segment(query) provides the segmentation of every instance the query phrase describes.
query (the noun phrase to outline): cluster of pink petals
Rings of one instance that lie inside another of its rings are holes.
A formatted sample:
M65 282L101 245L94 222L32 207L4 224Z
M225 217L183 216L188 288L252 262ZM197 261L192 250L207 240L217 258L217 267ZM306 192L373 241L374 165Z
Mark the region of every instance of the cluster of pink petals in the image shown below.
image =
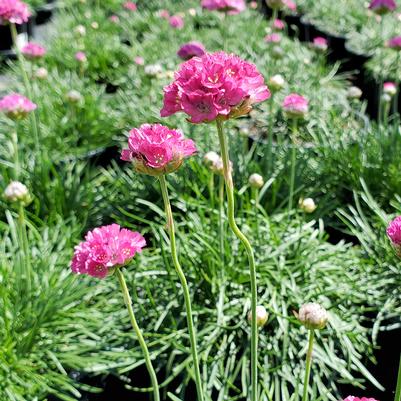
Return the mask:
M193 57L199 57L203 56L206 52L206 50L203 44L199 42L195 41L193 41L185 44L181 46L177 53L177 54L180 58L184 60L188 60L192 58Z
M87 58L85 53L81 51L80 51L75 54L75 59L81 63L83 63L87 61Z
M159 10L158 14L160 18L167 19L167 21L170 17L170 14L168 10L164 9L160 9L162 10Z
M132 161L136 170L141 173L157 176L173 172L182 165L184 158L188 157L194 154L197 150L193 141L189 139L185 139L183 135L180 131L174 130L160 124L143 124L140 128L131 130L128 142L128 149L123 149L121 155L121 159L125 161Z
M288 9L292 11L296 11L297 10L297 6L295 2L292 0L284 0L284 4Z
M202 0L201 4L203 8L213 11L214 10L228 12L231 14L236 14L241 12L246 9L246 5L244 0Z
M392 96L396 94L397 92L397 84L393 82L385 82L383 85L383 89L384 93L386 93L392 95Z
M272 33L267 35L266 35L264 39L266 43L278 43L280 42L282 38L280 34L278 33Z
M396 50L401 50L401 36L396 36L388 41L388 47L392 48Z
M293 118L301 118L305 116L308 112L309 103L307 99L301 95L294 93L286 96L282 104L283 110L288 117Z
M111 15L109 18L110 21L114 23L119 23L120 19L117 15Z
M0 24L10 23L17 24L22 24L28 21L28 19L31 15L28 8L27 4L26 4L19 0L0 0Z
M110 269L124 265L130 261L137 252L141 252L142 248L147 244L142 235L137 232L122 228L116 224L112 224L105 226L96 228L92 231L89 231L85 237L85 240L75 247L74 255L71 264L72 272L78 274L86 274L95 277L102 278L106 277Z
M282 20L278 19L275 19L273 23L273 28L279 30L283 30L285 28L285 24Z
M395 0L371 0L370 4L369 5L369 9L370 9L379 14L384 14L382 13L390 12L395 10L397 6L395 2Z
M46 53L46 49L42 46L38 44L31 42L25 45L21 50L25 57L31 59L35 59L42 58Z
M401 216L399 216L390 222L387 228L387 234L392 243L393 246L397 254L401 257Z
M327 50L328 46L328 40L323 37L315 37L313 40L313 45L316 49L324 51Z
M12 93L14 94L7 95L0 100L0 111L4 112L8 117L15 120L23 118L30 112L36 109L38 107L27 98L17 93Z
M170 17L169 18L169 23L171 27L178 29L182 29L184 26L184 21L182 17L178 15L174 15Z
M137 4L133 2L129 1L126 1L123 5L124 8L130 11L137 11Z
M247 114L252 108L252 104L266 100L271 96L262 76L254 65L245 61L233 54L228 54L222 51L211 54L207 53L201 57L195 57L182 64L180 69L175 75L175 81L164 88L164 105L161 111L161 116L166 117L179 112L183 112L190 116L190 122L195 123L210 122L219 117L225 119L238 117Z
M372 398L368 397L370 398L364 397L360 398L353 396L349 396L342 401L377 401L376 399Z
M142 66L143 66L145 62L144 58L140 56L136 56L134 59L135 64Z

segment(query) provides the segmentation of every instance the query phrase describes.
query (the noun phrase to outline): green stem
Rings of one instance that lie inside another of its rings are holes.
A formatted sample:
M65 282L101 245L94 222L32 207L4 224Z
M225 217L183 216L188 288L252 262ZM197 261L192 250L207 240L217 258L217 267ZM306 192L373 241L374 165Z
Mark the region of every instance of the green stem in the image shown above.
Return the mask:
M226 186L227 200L227 212L228 222L232 231L245 247L248 256L250 272L251 294L251 310L252 316L256 316L257 296L257 284L255 260L252 247L248 239L241 231L238 227L235 221L235 204L233 183L229 159L228 145L226 137L224 133L223 122L219 120L216 120L217 127L221 151L221 155L223 162L224 177ZM257 401L258 392L257 387L258 383L257 360L258 335L256 319L252 319L251 328L251 401Z
M219 178L219 226L220 248L220 255L222 268L221 269L222 274L224 274L225 268L225 259L224 255L225 253L224 251L225 247L224 242L225 244L225 237L224 232L225 234L224 225L224 179L221 175Z
M21 201L19 204L19 211L18 218L20 234L20 238L22 242L22 253L24 257L23 261L26 267L26 272L25 270L27 287L26 289L29 299L32 299L32 285L31 262L29 244L26 225L25 212L24 206Z
M11 136L12 136L13 153L14 157L14 174L15 180L18 180L20 175L20 164L19 159L18 140L18 136L17 132L12 132Z
M308 392L310 375L312 358L313 347L314 337L314 330L312 329L313 330L309 330L309 340L307 353L306 358L306 367L305 372L304 385L302 401L308 401Z
M268 161L267 159L268 165L268 174L271 175L273 171L273 120L274 116L273 112L274 104L274 93L272 92L270 101L271 107L271 111L269 117L269 121L268 142Z
M398 368L397 384L396 388L395 397L394 401L401 401L401 355L400 353L399 370Z
M152 385L154 397L154 401L160 401L159 387L156 374L151 361L150 354L140 328L137 323L132 305L132 302L123 273L122 274L121 268L116 268L116 274L118 279L122 290L124 301L128 310L129 315L132 326L135 332L141 347L142 351L144 355L146 366L149 373Z
M214 206L214 197L215 199L214 192L214 174L212 173L210 173L208 185L209 189L209 195L211 204L211 208L213 212Z
M278 9L276 8L273 9L272 20L272 30L274 30L274 22L278 17Z
M198 356L195 330L192 317L192 309L189 289L186 278L178 259L175 234L174 221L165 176L161 175L159 178L160 185L164 203L167 222L167 228L169 232L171 250L173 262L182 286L184 297L186 311L186 315L190 341L191 350L194 367L195 378L197 393L197 401L204 401L203 390L199 365L199 360Z
M298 124L297 119L293 118L293 127L291 135L291 142L292 146L291 153L291 163L290 182L289 201L288 208L289 212L291 212L293 205L294 190L295 184L295 180L296 158L296 137L298 128Z

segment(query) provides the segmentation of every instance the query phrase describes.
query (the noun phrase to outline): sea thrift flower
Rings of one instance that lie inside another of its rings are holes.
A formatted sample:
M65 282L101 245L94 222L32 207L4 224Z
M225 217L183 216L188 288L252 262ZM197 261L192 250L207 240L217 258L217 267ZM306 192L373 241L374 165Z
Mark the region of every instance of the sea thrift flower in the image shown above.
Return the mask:
M38 59L43 57L46 53L46 49L42 46L38 44L34 43L30 42L32 43L27 43L21 50L25 57L29 59Z
M362 95L362 90L359 88L355 86L351 86L348 90L347 93L347 97L350 99L360 99Z
M18 120L26 117L28 113L36 109L38 107L27 98L19 94L14 93L14 94L7 95L0 100L0 111L4 112L8 117L14 120Z
M255 173L251 175L248 180L249 185L253 188L258 189L262 188L264 184L264 180L262 176L259 174Z
M128 1L123 4L123 6L124 8L130 11L135 11L137 10L137 6L136 3L129 1Z
M292 93L285 98L283 104L283 110L285 114L288 118L303 118L307 115L308 111L308 100L304 97L298 94Z
M284 0L284 4L286 8L287 8L291 11L295 12L297 10L297 6L295 2L291 0Z
M189 115L191 123L199 123L213 121L219 118L225 119L238 117L250 113L253 104L266 100L270 97L270 93L264 82L264 78L253 64L249 63L234 55L221 52L206 54L200 58L195 57L181 65L180 69L176 74L174 82L164 88L164 105L161 111L161 116L166 117L179 112L183 112Z
M256 308L256 317L257 325L259 328L263 327L266 323L268 319L268 314L264 306L258 305ZM248 316L248 322L251 323L252 321L252 311L249 311Z
M9 202L14 203L19 202L17 203L21 203L26 206L27 205L31 202L31 197L28 189L25 185L18 181L11 181L9 185L6 188L3 194L4 198Z
M273 28L279 30L283 30L285 28L285 24L282 20L278 19L275 19L273 23Z
M182 17L178 15L174 15L169 18L169 22L170 26L176 29L182 29L184 26L184 21Z
M258 5L257 1L252 1L249 3L249 7L252 9L257 9Z
M397 255L401 257L401 216L399 216L390 222L388 226L386 231L389 238L397 254Z
M376 399L372 398L363 397L361 398L353 396L349 396L347 397L342 401L377 401Z
M100 227L88 232L84 241L75 247L74 255L70 265L74 274L86 274L95 277L102 278L106 277L108 273L119 267L127 264L134 256L137 252L141 252L142 248L147 244L142 235L137 232L122 228L116 224L112 224L106 226Z
M395 83L393 82L385 82L383 85L383 92L388 95L393 96L397 93L397 87Z
M195 56L198 57L202 56L205 54L206 50L203 44L199 42L195 41L192 41L181 46L177 53L177 55L181 58L185 60L188 60Z
M158 14L160 18L167 19L167 21L170 17L170 14L168 10L163 9L159 11Z
M119 23L120 20L118 16L116 15L111 15L109 18L110 21L114 23Z
M373 0L370 2L369 9L370 9L376 13L381 15L395 10L397 6L394 0Z
M144 65L144 58L140 56L138 56L134 58L134 60L135 64L140 65L142 65L140 66Z
M12 23L13 24L22 24L28 21L28 19L31 15L28 8L27 4L19 0L0 0L0 24Z
M396 50L401 50L401 36L398 36L393 38L388 41L388 47L392 48Z
M124 149L121 154L121 159L125 161L132 161L137 172L155 176L159 176L176 171L182 164L185 158L193 155L196 151L196 147L193 141L189 139L185 139L181 131L169 129L168 127L158 124L143 124L140 128L131 130L128 142L128 149Z
M280 42L282 38L280 34L278 33L271 33L273 34L269 34L264 38L265 42L272 43L278 43Z
M87 60L86 54L84 52L80 51L75 54L75 58L78 62L83 63L85 63Z
M322 329L326 326L328 319L328 314L326 310L320 305L316 303L309 303L302 305L298 313L294 312L295 315L298 319L306 328L310 330L315 329Z
M304 212L309 214L314 212L315 211L317 207L313 199L311 198L304 198L306 199L301 198L299 201L299 206Z
M245 10L246 5L244 0L202 0L202 7L211 11L215 10L224 12L228 12L231 14L236 14L241 12Z
M327 50L328 48L328 43L326 39L322 37L315 37L313 41L313 46L315 49L323 52Z
M274 9L280 9L286 6L286 4L284 0L266 0L267 5L271 8Z
M270 78L268 82L269 86L270 87L272 91L277 91L281 90L284 86L285 85L285 81L282 75L278 74Z

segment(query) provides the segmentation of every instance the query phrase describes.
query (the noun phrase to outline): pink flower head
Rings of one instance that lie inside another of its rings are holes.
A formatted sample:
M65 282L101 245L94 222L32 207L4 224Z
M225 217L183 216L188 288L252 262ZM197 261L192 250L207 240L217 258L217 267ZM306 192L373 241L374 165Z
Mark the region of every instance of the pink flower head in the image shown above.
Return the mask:
M138 56L134 58L135 65L136 64L142 66L144 65L144 58L140 56Z
M78 62L83 63L87 61L87 58L85 53L81 51L80 51L75 54L75 58Z
M397 92L397 87L396 83L392 82L385 82L383 85L383 92L391 96L394 96Z
M179 71L175 75L175 81L164 88L164 105L161 111L161 116L166 117L179 112L184 112L190 117L189 121L193 123L209 122L221 118L225 119L238 117L249 113L253 104L266 100L270 97L270 92L264 82L264 78L253 64L245 61L233 54L228 54L222 51L211 54L207 53L201 57L195 57L182 64Z
M36 109L38 107L27 98L19 94L13 93L14 94L7 95L0 100L0 111L4 112L8 117L14 120L18 120L24 118L30 112Z
M193 57L200 57L204 55L206 51L205 46L201 43L196 41L192 41L181 46L177 53L177 54L180 58L184 60L188 60L192 58Z
M397 6L394 0L371 0L371 1L369 5L369 9L370 9L378 14L384 14L395 10Z
M258 5L257 1L251 1L249 4L250 8L253 9L257 9Z
M160 124L143 124L140 128L131 130L128 142L128 149L123 149L121 155L121 159L125 161L133 161L136 171L154 176L158 176L173 172L177 170L182 165L184 158L191 156L196 152L196 147L193 141L189 139L185 139L183 135L180 131L171 129Z
M323 37L315 37L313 40L313 47L318 50L321 51L326 51L328 48L328 40Z
M126 1L123 5L123 6L126 10L133 11L137 11L137 4L131 1Z
M162 18L168 20L170 18L170 14L168 10L164 9L160 10L159 10L158 14L160 18Z
M390 222L388 226L386 231L389 238L397 254L401 257L401 216L399 216Z
M28 21L28 19L31 15L28 8L27 4L19 0L0 0L0 24L10 23L17 24L22 24Z
M25 57L29 59L38 59L43 57L46 53L46 49L42 46L38 44L34 43L30 42L32 43L27 43L21 50Z
M136 232L123 228L116 224L112 224L105 226L99 227L87 233L85 240L75 247L74 255L70 265L74 274L86 274L95 277L102 278L106 277L110 270L116 267L122 266L128 263L134 256L137 252L141 252L142 248L147 244L142 235Z
M285 24L284 21L283 21L279 19L275 19L273 23L273 28L279 30L283 30L285 28Z
M270 43L278 43L280 42L282 38L280 34L278 33L271 33L273 34L269 34L264 38L265 42Z
M360 398L353 396L349 396L342 401L377 401L376 399L372 398L368 397L370 398L364 397Z
M388 47L392 48L396 50L401 50L401 36L396 36L388 41Z
M178 15L174 15L169 18L169 22L170 26L176 29L182 29L184 26L184 21L182 17Z
M287 7L290 11L294 11L294 13L297 9L297 6L295 2L292 0L285 0L284 3L285 7Z
M282 105L284 112L288 118L304 118L308 112L308 106L309 102L306 98L296 93L292 93L285 98Z
M231 14L238 14L246 9L246 5L244 0L202 0L201 4L203 8L213 11L215 10L223 12L227 12Z
M118 16L116 15L111 15L109 18L110 21L114 23L119 23L120 20Z

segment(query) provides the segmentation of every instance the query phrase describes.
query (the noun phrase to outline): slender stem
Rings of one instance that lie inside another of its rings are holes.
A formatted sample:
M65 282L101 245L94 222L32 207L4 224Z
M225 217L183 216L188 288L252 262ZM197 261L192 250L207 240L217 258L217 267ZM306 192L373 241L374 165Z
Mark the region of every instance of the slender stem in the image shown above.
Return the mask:
M223 162L224 177L226 186L227 200L227 212L228 222L232 231L245 247L248 257L250 272L251 294L251 310L252 316L256 316L257 296L257 286L256 269L254 255L252 247L248 239L241 231L238 227L235 221L235 209L234 190L229 158L228 146L226 137L224 133L223 122L219 120L216 120L217 127L221 151L221 155ZM256 319L252 319L251 326L251 401L257 401L258 393L257 387L258 383L257 362L258 335Z
M273 120L274 116L273 112L274 104L274 92L272 92L270 101L271 107L271 111L269 117L269 121L268 142L268 174L271 175L273 170Z
M273 9L272 20L272 30L274 30L274 23L275 21L278 17L278 10L276 7Z
M313 347L314 337L314 330L312 329L313 330L309 330L309 340L307 353L306 358L306 367L305 372L304 385L302 401L308 401L308 392L310 375L312 358Z
M224 250L225 248L225 244L224 246L225 241L224 218L224 179L221 175L219 178L219 226L220 248L220 255L222 268L221 269L222 274L224 274L225 270L225 254Z
M401 355L400 353L399 370L398 368L397 384L396 388L395 397L394 401L401 401Z
M197 401L204 401L203 390L199 365L199 359L197 350L196 333L193 322L191 301L189 289L186 278L178 259L175 234L174 221L165 177L163 175L159 177L160 185L164 203L167 220L167 228L169 232L171 250L173 262L182 286L184 297L186 311L186 315L190 341L191 350L194 367L195 378L197 393Z
M26 290L28 294L30 300L32 296L31 290L32 292L32 285L31 262L28 237L26 226L25 211L24 206L21 201L19 204L19 211L18 218L20 234L20 238L22 242L22 253L25 259L23 259L26 269L25 273L26 275L26 282L27 286Z
M20 175L20 164L19 159L18 140L18 135L16 131L14 133L13 131L11 135L12 139L13 150L14 162L14 174L15 180L18 180Z
M292 146L291 153L291 163L290 182L289 201L288 208L289 212L292 210L293 204L294 191L295 181L296 157L296 138L298 127L298 121L295 117L293 120L293 127L291 135L291 142Z
M116 274L120 284L123 295L124 301L128 310L129 315L132 326L135 332L141 347L143 353L145 358L145 362L149 373L152 385L154 397L154 401L160 401L159 387L156 374L151 361L150 354L140 328L137 323L132 305L132 301L129 292L124 276L120 268L116 268Z
M214 198L215 200L214 191L214 174L212 173L209 174L209 179L208 183L209 195L211 204L211 208L213 212L214 206Z
M381 125L383 121L383 103L382 99L383 91L383 77L384 76L380 75L379 83L378 104L378 119L379 125ZM380 37L383 42L384 42L384 25L383 20L384 20L383 16L381 16L380 27ZM385 70L384 65L384 57L381 57L381 73L382 75Z

